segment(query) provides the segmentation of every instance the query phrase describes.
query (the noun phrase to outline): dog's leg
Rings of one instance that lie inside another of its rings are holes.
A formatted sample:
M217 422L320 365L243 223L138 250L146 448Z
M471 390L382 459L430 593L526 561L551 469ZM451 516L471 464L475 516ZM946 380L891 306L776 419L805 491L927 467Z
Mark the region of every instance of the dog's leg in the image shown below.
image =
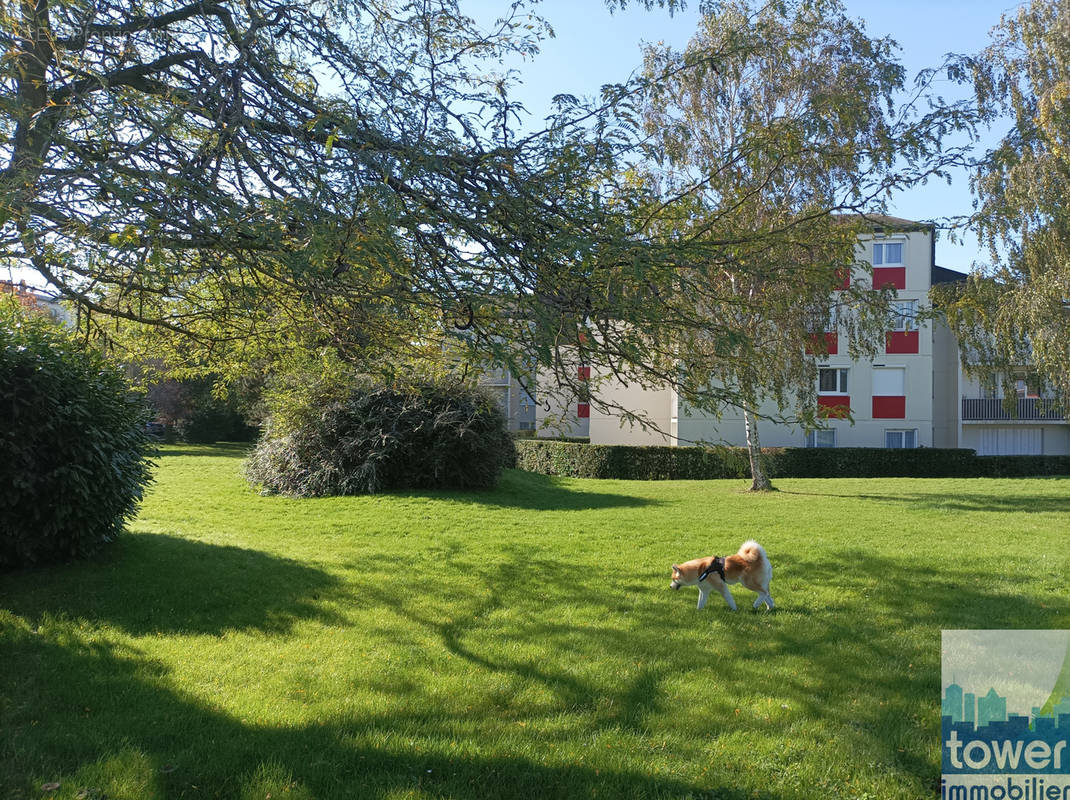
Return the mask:
M731 592L727 585L722 583L718 588L719 592L725 600L727 604L732 611L736 611L737 607Z
M759 596L753 604L754 609L758 609L763 603L770 609L775 608L771 595L766 591L759 592Z
M702 610L706 604L709 592L709 588L699 585L699 595L697 607L698 610Z

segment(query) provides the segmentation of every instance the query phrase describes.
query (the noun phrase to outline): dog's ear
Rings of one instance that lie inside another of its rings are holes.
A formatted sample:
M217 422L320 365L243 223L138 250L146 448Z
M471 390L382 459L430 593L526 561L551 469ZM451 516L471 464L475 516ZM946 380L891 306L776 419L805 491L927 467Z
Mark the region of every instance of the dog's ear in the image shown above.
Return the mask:
M672 565L672 570L676 572L679 572L680 570L679 566L675 564Z

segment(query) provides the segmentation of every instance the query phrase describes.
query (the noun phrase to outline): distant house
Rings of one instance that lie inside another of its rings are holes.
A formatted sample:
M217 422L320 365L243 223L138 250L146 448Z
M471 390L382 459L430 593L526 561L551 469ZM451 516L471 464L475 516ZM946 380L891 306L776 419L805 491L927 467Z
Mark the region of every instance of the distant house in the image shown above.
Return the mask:
M504 367L497 367L485 371L480 375L479 384L496 398L507 420L510 432L534 432L536 428L536 388L535 381L518 379L511 371Z
M10 281L0 280L0 293L12 296L26 309L48 314L55 319L64 323L71 324L74 318L70 311L61 304L56 297L40 290L29 287L25 281L15 283Z

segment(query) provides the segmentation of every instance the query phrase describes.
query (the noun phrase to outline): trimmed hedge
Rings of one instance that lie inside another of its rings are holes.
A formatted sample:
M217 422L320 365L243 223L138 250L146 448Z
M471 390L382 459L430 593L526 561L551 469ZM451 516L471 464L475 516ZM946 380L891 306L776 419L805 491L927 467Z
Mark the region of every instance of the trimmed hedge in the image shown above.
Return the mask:
M911 449L857 448L766 448L763 452L768 473L774 478L863 477L1018 477L1044 475L1070 474L1070 456L977 456L974 450L925 448ZM518 468L543 474L573 477L640 480L693 479L746 479L750 477L749 461L746 449L734 447L685 447L576 444L552 440L521 440L516 442Z

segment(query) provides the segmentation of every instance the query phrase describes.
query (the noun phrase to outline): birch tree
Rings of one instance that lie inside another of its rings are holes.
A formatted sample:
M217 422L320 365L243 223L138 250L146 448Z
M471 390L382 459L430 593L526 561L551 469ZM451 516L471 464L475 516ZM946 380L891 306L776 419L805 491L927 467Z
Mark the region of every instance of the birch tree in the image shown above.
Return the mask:
M734 0L703 16L700 27L683 52L652 46L645 59L652 86L645 112L645 127L655 146L657 169L649 176L663 195L691 198L660 220L660 235L671 241L710 244L708 262L690 265L677 279L705 317L681 348L689 371L679 387L682 398L700 408L708 408L706 385L731 387L738 398L729 404L744 414L755 491L772 488L759 459L758 417L763 402L774 402L782 418L816 426L816 355L822 355L827 321L836 319L854 358L871 355L884 339L887 297L869 289L866 281L843 284L856 262L857 235L875 225L889 191L939 174L963 154L940 149L944 127L966 124L962 109L944 108L947 115L895 106L906 79L891 40L870 38L860 25L850 20L838 0L754 3Z
M962 75L972 79L979 111L991 125L1011 125L998 144L978 161L972 184L977 207L972 219L974 230L989 247L993 268L976 268L962 287L943 286L937 298L960 340L966 370L983 377L1004 379L1006 390L1013 395L1014 378L1039 379L1065 401L1070 397L1070 216L1065 199L1070 195L1070 5L1052 0L1033 0L1005 14L993 30L990 45L977 56L961 60Z

